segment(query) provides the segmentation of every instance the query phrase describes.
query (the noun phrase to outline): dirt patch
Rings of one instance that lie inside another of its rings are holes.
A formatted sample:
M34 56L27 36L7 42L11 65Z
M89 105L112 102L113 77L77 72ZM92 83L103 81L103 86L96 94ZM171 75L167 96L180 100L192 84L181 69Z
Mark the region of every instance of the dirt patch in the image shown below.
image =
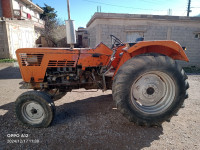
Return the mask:
M185 102L185 108L180 110L178 116L174 116L171 121L163 123L162 127L157 127L150 128L137 126L127 120L116 110L115 105L112 99L111 91L104 92L93 90L89 92L83 89L77 90L67 94L66 96L56 102L56 116L51 126L47 128L35 129L25 127L19 124L15 116L14 109L14 102L19 95L28 90L20 90L18 83L22 81L19 69L11 66L0 66L0 137L0 149L79 149L149 149L195 149L200 149L199 139L200 139L200 90L200 75L189 75L189 82L190 86L189 93L189 98ZM29 137L9 137L13 135L25 136Z

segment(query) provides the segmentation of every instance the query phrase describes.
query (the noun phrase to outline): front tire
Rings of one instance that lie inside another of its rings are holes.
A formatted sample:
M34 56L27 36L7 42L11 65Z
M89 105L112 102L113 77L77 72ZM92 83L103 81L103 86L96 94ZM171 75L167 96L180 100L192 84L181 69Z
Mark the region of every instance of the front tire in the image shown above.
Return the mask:
M117 107L125 117L134 122L138 125L143 125L148 126L159 125L163 122L169 119L176 114L183 104L184 101L187 97L187 93L186 91L189 87L187 80L187 77L183 69L172 59L167 56L151 53L137 56L129 60L122 65L118 71L114 79L113 84L113 98L116 103Z
M53 102L49 96L43 92L35 91L30 91L22 94L18 97L15 103L15 107L16 115L19 121L23 124L29 127L48 127L51 123L53 119L55 112L55 106Z

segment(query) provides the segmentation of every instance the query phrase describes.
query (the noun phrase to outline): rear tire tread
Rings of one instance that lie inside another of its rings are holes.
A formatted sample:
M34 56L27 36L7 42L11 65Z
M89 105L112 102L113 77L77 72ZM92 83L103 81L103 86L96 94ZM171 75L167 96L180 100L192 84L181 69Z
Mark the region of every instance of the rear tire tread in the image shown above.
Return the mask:
M164 118L157 120L150 120L146 121L141 119L135 115L133 115L129 108L128 104L122 100L125 95L123 92L123 88L126 87L122 85L126 84L123 82L127 82L126 76L131 73L131 69L127 70L125 69L130 68L130 65L135 65L134 68L136 68L142 65L134 62L143 62L140 60L143 60L144 64L157 64L162 67L165 64L170 64L167 66L170 66L174 68L179 71L182 76L182 81L185 81L185 85L184 89L188 90L189 86L189 83L188 85L187 78L188 78L183 69L179 66L177 62L168 57L167 56L153 53L150 54L143 54L135 57L129 60L122 65L116 75L114 79L113 85L112 90L113 88L113 98L116 103L117 107L120 111L129 121L133 122L138 125L147 126L159 126L165 121L170 121L172 116L176 115L179 109L183 106L184 100L184 99L188 97L188 95L186 91L184 95L179 102L175 102L177 103L175 109L171 110L172 112L167 114ZM153 66L149 66L150 68Z

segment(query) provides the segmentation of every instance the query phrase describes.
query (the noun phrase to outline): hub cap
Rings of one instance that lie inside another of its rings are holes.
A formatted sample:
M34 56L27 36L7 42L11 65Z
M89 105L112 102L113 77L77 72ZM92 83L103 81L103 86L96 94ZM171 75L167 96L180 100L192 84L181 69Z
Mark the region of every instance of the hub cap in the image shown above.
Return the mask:
M171 77L165 73L157 71L151 71L140 76L133 84L131 90L131 101L134 106L140 111L147 114L155 114L164 112L170 106L174 99L175 95L175 85Z
M41 120L43 120L45 116L44 115L44 110L40 104L36 102L30 101L32 102L29 102L25 103L22 107L22 114L24 118L28 123L33 124L39 123L43 121Z

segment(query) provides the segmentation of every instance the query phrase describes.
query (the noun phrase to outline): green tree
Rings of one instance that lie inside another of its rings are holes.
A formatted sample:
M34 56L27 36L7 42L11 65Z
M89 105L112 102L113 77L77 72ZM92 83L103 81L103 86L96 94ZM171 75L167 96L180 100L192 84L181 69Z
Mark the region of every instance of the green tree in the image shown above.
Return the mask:
M63 21L57 18L57 11L53 8L50 6L46 4L44 4L44 7L40 7L44 10L43 14L41 14L41 20L42 18L45 22L45 27L42 31L41 29L41 35L46 38L45 39L49 47L56 47L60 46L61 47L65 47L67 46L66 39L66 30Z
M56 20L57 14L55 13L57 13L54 8L53 8L50 6L46 4L44 4L44 7L40 7L44 10L43 14L41 14L41 19L46 20L44 21L48 20L49 22L49 20L54 21Z
M44 7L40 7L44 10L43 14L41 14L41 20L42 18L45 22L45 27L41 32L42 36L44 36L49 47L50 46L57 47L57 41L55 37L56 37L55 34L55 30L56 30L58 26L57 15L55 9L50 6L46 4L44 4Z

